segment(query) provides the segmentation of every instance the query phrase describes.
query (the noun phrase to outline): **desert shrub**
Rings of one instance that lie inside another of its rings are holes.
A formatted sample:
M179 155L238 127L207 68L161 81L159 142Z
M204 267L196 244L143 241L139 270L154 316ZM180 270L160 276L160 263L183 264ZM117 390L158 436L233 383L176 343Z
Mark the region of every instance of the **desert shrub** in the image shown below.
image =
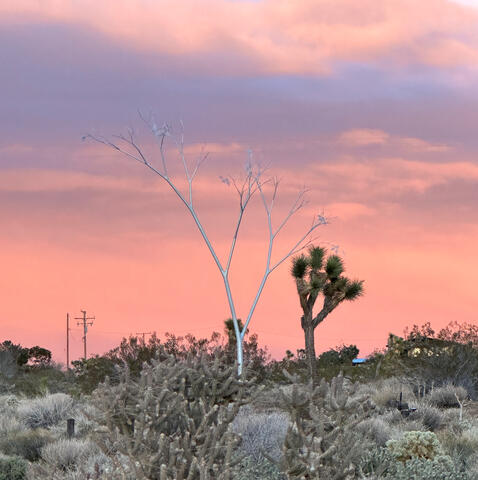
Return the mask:
M387 441L391 439L392 435L393 429L383 418L379 417L373 417L360 422L356 427L356 431L360 433L371 440L377 445L383 447L385 446Z
M241 440L240 450L245 454L251 457L256 462L264 462L264 457L261 451L266 451L270 457L279 460L281 453L281 448L287 431L289 419L287 414L280 412L260 413L256 413L247 405L242 407L238 414L233 421L231 427L233 431L241 436Z
M475 461L476 459L476 453L478 450L478 427L472 427L459 433L455 433L449 430L443 432L440 436L440 441L446 454L447 454L453 459L455 464L461 466L462 469L468 470Z
M467 393L466 389L462 386L458 387L448 384L441 387L436 388L431 391L427 399L431 405L441 408L458 408L461 402L467 398Z
M442 453L441 446L435 434L431 432L411 431L409 432L405 432L401 438L389 440L386 444L387 447L395 459L399 461L404 462L413 458L417 458L432 459L436 456Z
M111 382L115 382L117 378L117 371L115 367L116 364L114 360L106 356L101 356L97 355L86 359L81 359L72 362L77 385L82 393L90 394L108 376Z
M22 458L16 456L12 457L0 455L0 480L24 480L26 476L27 468L27 462Z
M277 465L263 457L258 461L247 455L246 457L241 459L239 463L233 468L233 480L249 480L253 479L268 480L281 480L285 478L281 473Z
M351 345L347 346L343 345L324 352L318 357L317 362L318 367L325 367L333 365L350 364L354 358L356 358L360 350L355 345Z
M395 408L398 404L401 392L402 394L402 402L409 403L415 401L415 396L412 390L406 381L399 378L389 378L378 382L374 386L374 392L372 396L373 401L375 402L377 406L388 408Z
M22 457L30 461L36 461L40 456L41 449L48 443L52 441L51 433L43 429L35 429L35 430L11 432L2 438L0 440L0 450L7 455L18 456Z
M408 418L409 421L420 421L426 429L433 432L441 428L445 424L445 419L441 411L437 408L427 404L428 403L418 403L416 412L412 412Z
M56 480L103 480L111 469L112 465L111 460L102 453L91 454L83 458L75 464L71 464L70 468L63 468L60 466L48 463L41 460L37 462L30 464L27 474L27 480L37 480L41 479ZM126 480L136 480L136 478L130 477L120 477Z
M19 404L19 400L18 399L15 395L10 394L0 395L0 414L9 414L15 411Z
M74 387L74 379L72 373L67 371L62 370L61 365L52 362L46 366L39 366L29 367L20 375L15 380L15 388L16 392L29 397L45 395L49 393L70 392Z
M0 418L0 437L9 433L22 430L24 427L17 419L17 418L11 415L7 415L3 414Z
M88 440L76 439L61 439L48 444L41 449L41 458L48 464L58 469L65 470L75 468L80 462L84 462L89 456L98 451L98 448Z
M47 396L26 400L22 400L18 408L17 413L20 420L29 428L47 428L57 424L67 418L71 412L73 405L73 400L70 396L63 393L56 393Z
M105 453L113 452L114 465L110 478L116 478L120 475L130 475L135 478L170 480L213 478L219 480L231 478L231 469L238 460L232 459L232 455L241 440L229 428L241 405L245 403L245 394L253 385L243 377L238 380L236 366L225 365L219 355L213 360L203 357L188 357L182 361L170 356L163 360L153 359L151 364L145 364L138 379L131 377L127 369L122 372L118 385L112 386L107 382L95 391L94 400L100 411L98 421L109 429L106 435L98 434L95 439Z
M365 478L400 480L469 480L467 474L460 471L449 456L445 455L438 455L431 459L414 457L404 461L399 461L388 448L373 448L362 458L361 467L361 471Z
M387 477L396 480L408 480L412 479L417 480L468 480L468 475L464 472L459 471L450 457L443 455L438 455L433 460L429 460L421 458L416 458L409 460L404 463L397 463L396 470Z
M15 358L11 352L7 350L2 350L0 347L0 377L3 377L5 379L12 379L17 373L18 369L18 365Z
M294 382L290 394L282 391L280 399L284 409L288 410L291 419L284 444L281 462L281 469L290 479L315 478L345 478L355 474L367 444L355 428L361 421L370 416L375 406L368 397L354 396L359 386L348 382L341 376L337 376L329 383L324 380L315 389L312 384L300 385L295 377L290 379Z
M399 410L395 409L388 411L379 417L382 419L387 423L390 425L395 425L393 426L399 425L404 423L406 419L405 420Z

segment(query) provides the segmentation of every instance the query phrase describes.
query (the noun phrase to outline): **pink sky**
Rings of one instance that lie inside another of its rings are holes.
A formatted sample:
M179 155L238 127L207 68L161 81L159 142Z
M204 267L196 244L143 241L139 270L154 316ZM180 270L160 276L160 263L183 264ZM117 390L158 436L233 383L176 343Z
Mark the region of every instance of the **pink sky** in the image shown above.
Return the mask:
M156 162L158 153L137 117L136 109L153 110L159 121L184 122L188 157L191 162L202 149L211 152L195 183L197 209L220 254L225 256L238 207L234 191L219 180L219 176L240 175L250 147L257 161L270 165L270 174L283 178L275 218L279 222L301 187L309 187L308 204L281 235L274 258L279 258L310 224L313 214L325 212L332 222L318 229L318 242L328 248L338 245L350 277L365 279L365 297L354 303L342 305L316 330L319 352L343 343L357 343L363 355L384 346L389 332L400 334L406 326L429 321L438 328L452 321L475 323L477 308L478 174L476 126L478 122L478 9L446 0L362 2L359 8L350 0L292 2L207 0L201 9L195 1L82 2L35 1L0 2L0 56L7 67L0 75L4 103L0 116L0 245L2 274L0 278L0 339L50 348L59 362L65 359L65 313L77 318L83 308L97 319L89 334L89 352L98 354L117 345L123 335L143 331L210 336L229 315L221 278L189 215L163 182L144 168L100 145L80 140L85 133L117 134L131 125L138 127L140 140ZM276 358L303 346L298 300L287 262L271 275L250 327ZM257 198L250 206L231 271L239 317L245 318L264 267L267 235L264 210ZM81 331L72 330L72 358L81 356ZM179 184L184 186L173 149L167 153Z

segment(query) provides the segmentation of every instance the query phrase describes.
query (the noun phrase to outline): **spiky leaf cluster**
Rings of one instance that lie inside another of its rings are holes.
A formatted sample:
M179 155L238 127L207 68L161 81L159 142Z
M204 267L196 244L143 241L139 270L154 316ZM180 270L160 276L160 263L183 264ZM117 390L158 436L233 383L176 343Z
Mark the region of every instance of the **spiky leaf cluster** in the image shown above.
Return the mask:
M180 360L170 357L162 360L155 360L149 365L145 364L138 380L131 378L126 369L122 372L119 384L113 387L107 382L95 392L95 401L102 412L99 419L107 428L107 435L97 437L98 444L106 451L113 452L116 465L109 479L131 478L153 480L227 480L231 478L232 467L240 458L233 459L232 455L240 439L228 429L240 406L245 403L246 391L251 388L252 382L237 378L235 366L225 366L218 356L213 362L203 357Z
M357 280L351 280L343 275L345 269L343 261L338 255L331 255L326 258L326 248L310 246L307 255L302 254L292 259L291 274L295 279L303 308L311 308L319 294L321 293L327 298L327 309L333 309L343 300L352 301L363 295L363 281Z

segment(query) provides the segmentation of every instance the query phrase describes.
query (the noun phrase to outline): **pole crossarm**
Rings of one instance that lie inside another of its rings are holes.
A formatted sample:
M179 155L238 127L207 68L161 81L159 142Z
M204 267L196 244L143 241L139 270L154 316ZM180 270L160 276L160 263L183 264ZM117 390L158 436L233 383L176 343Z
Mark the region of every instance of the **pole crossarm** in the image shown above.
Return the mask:
M81 322L77 322L77 326L83 326L83 333L84 355L84 360L88 359L87 358L87 336L88 326L92 326L93 324L93 320L95 320L95 317L87 317L87 314L85 310L81 310L84 316L80 317L75 317L75 320L81 320ZM87 321L90 320L92 321Z

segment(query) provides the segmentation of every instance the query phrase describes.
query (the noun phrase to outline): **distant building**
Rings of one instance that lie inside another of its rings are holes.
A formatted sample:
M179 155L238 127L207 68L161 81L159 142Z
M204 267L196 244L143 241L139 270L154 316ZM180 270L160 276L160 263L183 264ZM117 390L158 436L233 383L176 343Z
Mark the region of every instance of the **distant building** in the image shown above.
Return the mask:
M441 351L447 351L458 344L455 342L423 336L417 336L416 338L406 339L390 333L387 343L387 348L388 352L401 356L416 357L422 354L433 355Z
M365 358L356 358L352 360L352 365L359 365L363 364L367 362L367 359Z

